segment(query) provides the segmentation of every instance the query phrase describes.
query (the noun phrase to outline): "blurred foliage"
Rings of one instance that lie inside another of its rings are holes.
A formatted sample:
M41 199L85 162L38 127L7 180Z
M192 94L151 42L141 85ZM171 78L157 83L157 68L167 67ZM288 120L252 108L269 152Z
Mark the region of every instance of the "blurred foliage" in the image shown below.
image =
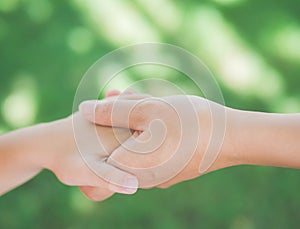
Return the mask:
M109 52L124 45L146 41L164 42L180 46L194 53L212 69L221 88L227 105L237 108L274 112L300 112L299 74L300 70L300 2L293 0L280 1L236 0L192 1L148 0L99 1L95 0L82 1L33 0L0 0L0 104L1 108L0 129L2 133L25 125L54 120L70 114L72 110L72 103L77 86L86 70L99 58ZM0 228L174 228L298 228L300 223L300 200L298 192L300 187L300 171L286 169L242 166L227 169L209 174L195 180L183 183L166 190L141 190L133 196L116 195L110 199L101 203L94 203L86 199L76 187L68 187L60 184L50 172L45 171L33 180L0 198ZM175 75L164 78L181 86L188 93L199 94L188 80ZM119 86L123 87L126 82L148 78L138 70L138 74L127 74ZM156 89L152 88L147 91L153 93Z

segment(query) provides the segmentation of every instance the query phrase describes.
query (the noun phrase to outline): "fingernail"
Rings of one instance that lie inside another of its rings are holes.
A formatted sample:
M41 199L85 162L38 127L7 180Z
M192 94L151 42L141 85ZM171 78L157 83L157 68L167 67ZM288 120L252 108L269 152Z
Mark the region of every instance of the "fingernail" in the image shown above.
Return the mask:
M107 91L105 95L105 97L109 97L119 95L120 93L120 91L115 89L110 89L112 90Z
M138 187L138 182L137 178L133 177L128 177L125 181L125 185L123 185L127 188L132 189L137 189Z
M109 185L109 189L112 191L119 193L126 194L133 194L137 191L138 187L138 182L136 178L127 178L123 187L113 184L110 183Z
M135 94L136 92L132 89L129 88L125 90L122 94Z
M110 190L117 193L126 194L133 194L138 190L136 189L132 189L123 187L117 186L113 184L110 184L109 187Z

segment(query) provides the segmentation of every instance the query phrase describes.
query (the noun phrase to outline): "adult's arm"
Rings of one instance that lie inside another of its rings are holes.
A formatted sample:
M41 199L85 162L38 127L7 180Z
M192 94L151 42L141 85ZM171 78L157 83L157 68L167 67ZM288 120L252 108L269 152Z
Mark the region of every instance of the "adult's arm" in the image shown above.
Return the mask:
M211 171L231 166L246 164L295 168L300 169L300 114L278 114L244 111L228 108L202 98L194 96L171 96L160 99L151 98L135 101L126 100L108 101L110 100L84 102L80 107L81 112L88 121L102 125L109 126L126 127L136 130L141 134L135 138L131 138L125 143L126 147L122 146L115 150L108 160L111 164L138 176L140 186L148 188L154 186L167 187L176 183L194 178ZM204 172L199 169L204 160L212 162ZM165 131L162 139L154 139ZM187 161L184 165L177 167L181 161ZM149 144L154 144L150 151ZM197 144L194 148L195 140L197 140ZM178 144L182 146L178 151Z

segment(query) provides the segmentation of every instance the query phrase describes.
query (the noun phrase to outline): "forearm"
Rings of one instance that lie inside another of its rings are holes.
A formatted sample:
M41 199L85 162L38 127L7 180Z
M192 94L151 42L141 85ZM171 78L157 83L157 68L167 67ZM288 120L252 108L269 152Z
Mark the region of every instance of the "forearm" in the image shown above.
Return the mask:
M300 169L300 114L276 114L242 111L235 111L235 124L234 124L237 154L239 155L242 164L250 164L257 165L274 166Z
M46 141L47 138L46 133L49 128L49 124L42 124L34 126L14 131L0 136L0 195L24 183L39 173L43 167L43 162L45 158L47 148Z

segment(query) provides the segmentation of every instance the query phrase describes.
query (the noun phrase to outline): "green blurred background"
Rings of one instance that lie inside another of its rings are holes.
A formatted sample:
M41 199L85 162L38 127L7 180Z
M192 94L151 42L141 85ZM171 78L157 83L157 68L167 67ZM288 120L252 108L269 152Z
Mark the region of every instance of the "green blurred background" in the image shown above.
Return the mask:
M205 62L213 72L222 90L227 105L236 108L275 112L300 112L300 3L295 0L277 1L237 0L185 1L157 0L153 1L141 0L134 1L124 0L51 1L47 0L0 0L0 132L4 133L10 130L36 123L50 121L70 115L72 108L72 103L77 86L86 70L99 58L108 52L125 45L147 41L164 42L180 46L192 52ZM31 181L0 198L0 228L172 228L246 228L300 228L300 171L288 169L241 166L215 172L194 180L180 184L166 190L141 190L133 196L116 195L102 203L94 203L86 199L76 187L68 187L59 183L52 173L45 171ZM160 77L164 77L161 71L150 69L148 73L141 71L137 74L128 74L109 86L121 89L134 80L147 78L150 74L157 73ZM189 81L184 79L178 80L177 74L165 76L166 80L179 83L187 93L198 94Z

